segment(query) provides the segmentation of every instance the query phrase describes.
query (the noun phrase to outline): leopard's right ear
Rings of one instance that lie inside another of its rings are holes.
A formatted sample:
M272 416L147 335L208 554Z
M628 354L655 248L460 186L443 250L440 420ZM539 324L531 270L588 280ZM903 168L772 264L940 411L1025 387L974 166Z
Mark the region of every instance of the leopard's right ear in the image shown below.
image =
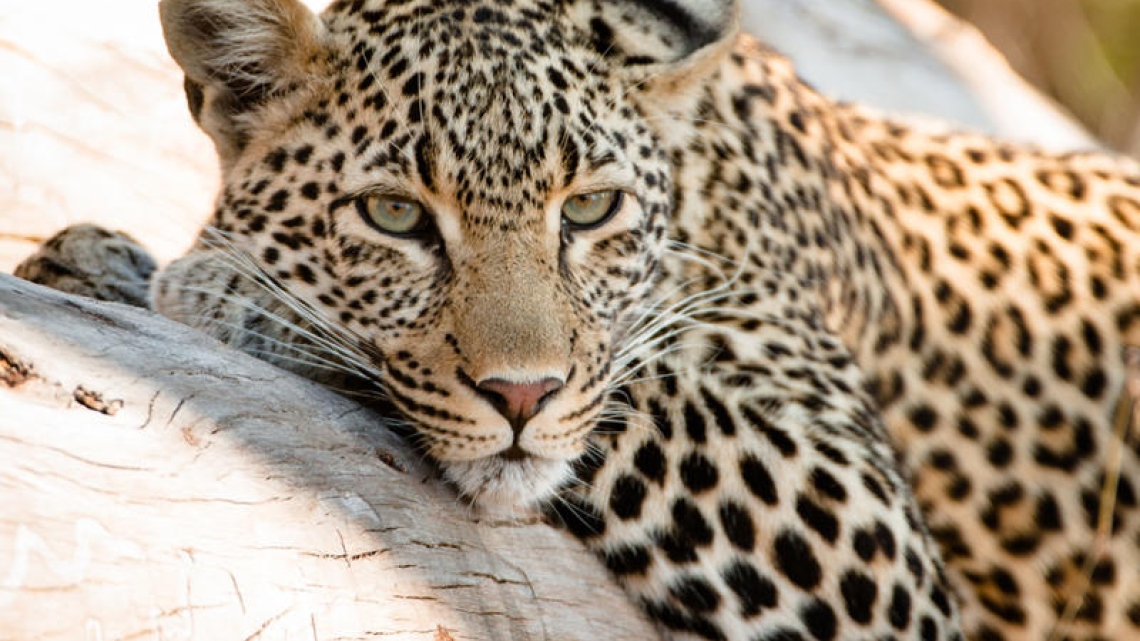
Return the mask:
M318 66L323 60L325 29L322 21L298 0L162 0L158 5L168 51L185 73L185 88L191 112L198 124L213 138L223 165L228 166L247 143L251 126L258 120L257 115L273 96L289 91L320 75Z
M627 70L626 75L639 81L666 76L673 82L683 82L683 77L700 75L710 69L735 41L739 26L739 0L567 0L568 15L579 27L599 54Z

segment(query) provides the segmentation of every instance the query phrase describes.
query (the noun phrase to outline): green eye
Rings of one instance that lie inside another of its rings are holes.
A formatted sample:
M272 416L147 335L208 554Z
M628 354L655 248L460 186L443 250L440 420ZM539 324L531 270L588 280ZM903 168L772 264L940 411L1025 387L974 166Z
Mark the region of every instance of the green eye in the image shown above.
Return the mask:
M424 208L419 202L394 196L382 194L366 194L357 199L357 207L360 213L368 223L384 232L397 235L409 234L421 229L427 218Z
M562 206L562 215L565 221L572 226L583 229L596 227L606 221L620 208L623 197L623 192L615 190L606 190L574 195L567 199Z

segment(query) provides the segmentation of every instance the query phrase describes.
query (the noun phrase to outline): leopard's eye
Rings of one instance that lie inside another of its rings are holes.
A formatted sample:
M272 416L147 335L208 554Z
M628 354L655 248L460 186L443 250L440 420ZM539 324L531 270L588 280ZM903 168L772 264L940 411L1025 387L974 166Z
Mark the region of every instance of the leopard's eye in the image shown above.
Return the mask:
M356 199L357 209L368 223L386 233L397 235L406 235L422 230L427 221L428 217L422 204L416 201L385 194L365 194Z
M587 229L597 227L609 219L620 208L623 197L623 192L616 190L605 190L574 195L567 199L562 206L562 217L572 227L579 229Z

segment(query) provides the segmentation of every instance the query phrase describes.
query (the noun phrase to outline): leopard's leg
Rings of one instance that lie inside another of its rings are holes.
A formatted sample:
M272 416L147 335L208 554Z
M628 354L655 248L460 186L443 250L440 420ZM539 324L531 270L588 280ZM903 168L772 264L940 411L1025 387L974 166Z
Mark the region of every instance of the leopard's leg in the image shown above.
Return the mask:
M371 387L360 380L369 377L367 357L344 336L321 324L319 317L307 312L304 304L276 284L233 248L195 248L160 271L148 251L127 234L88 224L73 225L56 234L16 267L13 275L67 293L147 308L199 330L228 345L310 379L337 389Z
M20 263L13 272L15 276L65 292L107 301L124 303L140 307L147 307L149 281L156 268L156 261L138 242L124 232L112 231L90 224L81 224L69 227L58 233L43 244L37 252Z

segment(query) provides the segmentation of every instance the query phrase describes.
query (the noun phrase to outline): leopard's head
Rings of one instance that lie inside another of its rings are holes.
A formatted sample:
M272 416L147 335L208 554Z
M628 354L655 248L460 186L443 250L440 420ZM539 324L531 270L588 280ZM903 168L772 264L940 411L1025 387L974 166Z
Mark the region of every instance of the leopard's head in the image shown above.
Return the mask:
M342 330L380 373L387 395L416 431L422 446L462 492L486 506L511 509L534 505L569 479L572 461L583 454L616 375L615 356L634 313L652 292L675 195L668 149L686 138L684 124L675 117L699 101L702 80L712 73L735 36L736 6L726 1L475 0L470 2L338 0L318 18L295 0L162 0L161 11L169 49L184 71L191 112L217 145L225 183L213 222L280 284Z

